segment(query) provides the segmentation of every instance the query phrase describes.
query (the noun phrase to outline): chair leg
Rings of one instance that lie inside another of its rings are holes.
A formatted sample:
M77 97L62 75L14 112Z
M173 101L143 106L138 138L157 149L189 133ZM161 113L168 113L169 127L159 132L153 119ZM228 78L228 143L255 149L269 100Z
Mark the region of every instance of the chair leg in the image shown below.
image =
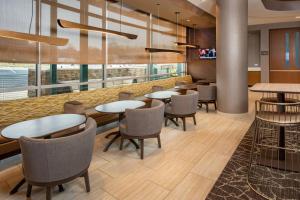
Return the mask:
M161 142L160 135L159 133L157 137L158 143L158 147L161 148Z
M85 184L86 188L86 192L90 192L90 188L89 177L88 170L84 175Z
M165 128L167 125L168 119L169 118L165 117Z
M51 186L47 186L46 189L46 200L51 200Z
M194 125L196 125L196 118L194 113L193 117Z
M124 139L121 135L120 145L119 150L122 150L123 149L123 145Z
M208 108L208 103L206 103L206 111L208 114L208 110L209 106Z
M144 139L140 139L139 141L140 141L141 155L141 159L145 158L144 157Z
M62 185L58 185L59 189L59 192L63 192L64 190L63 186Z
M216 100L215 102L214 100L214 105L216 111L217 109Z
M186 131L186 121L185 117L182 118L183 124L183 130Z
M27 190L26 197L30 198L31 197L32 185L28 184L27 186Z

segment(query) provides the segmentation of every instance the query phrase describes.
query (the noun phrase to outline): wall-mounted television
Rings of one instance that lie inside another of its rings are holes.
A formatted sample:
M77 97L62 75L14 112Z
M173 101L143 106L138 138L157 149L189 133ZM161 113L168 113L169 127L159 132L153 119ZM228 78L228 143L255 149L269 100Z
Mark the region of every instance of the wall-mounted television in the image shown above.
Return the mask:
M198 48L199 54L200 59L216 59L216 49L214 48L200 48L199 50Z

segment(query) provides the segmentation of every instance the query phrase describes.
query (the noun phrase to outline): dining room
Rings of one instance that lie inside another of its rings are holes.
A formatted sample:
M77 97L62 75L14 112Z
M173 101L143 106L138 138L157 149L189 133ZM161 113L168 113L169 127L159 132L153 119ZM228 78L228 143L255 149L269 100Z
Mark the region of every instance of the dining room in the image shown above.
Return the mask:
M299 1L261 0L152 0L145 1L132 0L1 0L0 5L0 200L37 199L56 200L60 199L135 200L141 199L180 200L263 199L294 200L300 199L300 49Z

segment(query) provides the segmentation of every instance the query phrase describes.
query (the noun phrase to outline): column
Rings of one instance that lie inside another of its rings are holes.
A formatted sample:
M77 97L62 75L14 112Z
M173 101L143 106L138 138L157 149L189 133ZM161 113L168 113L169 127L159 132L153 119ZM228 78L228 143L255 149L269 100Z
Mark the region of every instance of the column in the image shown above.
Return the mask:
M225 113L238 114L248 112L248 81L247 75L248 71L247 60L247 44L248 22L248 0L217 0L216 16L217 24L216 28L217 36L217 80L218 110Z

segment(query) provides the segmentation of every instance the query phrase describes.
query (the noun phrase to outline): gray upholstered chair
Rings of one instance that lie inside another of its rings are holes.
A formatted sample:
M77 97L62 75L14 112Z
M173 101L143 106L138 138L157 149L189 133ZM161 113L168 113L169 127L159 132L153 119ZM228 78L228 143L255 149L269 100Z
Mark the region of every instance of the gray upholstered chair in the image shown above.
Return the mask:
M186 81L176 81L175 84L175 86L186 85L189 83Z
M82 103L78 101L68 101L64 103L64 109L63 113L66 114L79 114L84 115L87 117L83 103ZM50 136L53 138L64 137L69 135L76 134L81 131L82 131L82 128L80 126L76 126L56 133Z
M134 93L130 92L122 91L123 92L119 92L118 97L119 100L133 100L134 98Z
M81 102L77 101L69 101L64 103L64 113L67 114L83 114L84 116L85 112L85 108L83 104Z
M188 117L192 117L195 125L196 125L196 120L195 115L197 111L198 99L198 92L196 91L191 90L187 90L186 95L173 95L171 98L171 103L166 104L165 115L165 126L167 126L167 123L168 119L172 121L178 126L177 122L174 121L174 117L176 119L181 118L183 122L183 129L185 132L186 128L186 118Z
M153 100L150 108L136 109L126 109L125 114L125 119L122 120L120 124L121 139L120 148L121 151L123 147L123 143L124 139L138 139L140 142L141 155L141 159L145 158L144 157L144 139L151 138L157 138L158 142L158 147L161 148L160 134L162 127L164 116L164 110L165 106L163 102L158 100Z
M85 129L80 133L66 137L51 139L34 139L23 137L21 137L19 141L23 158L23 173L28 184L27 193L27 197L31 197L31 190L32 186L43 186L47 188L46 197L47 200L51 200L51 187L68 182L78 177L83 176L85 180L86 190L88 192L90 191L88 170L92 157L94 143L96 132L96 123L92 118L88 118L87 120Z
M214 104L215 110L217 109L216 101L217 99L217 89L215 85L199 85L198 84L197 89L199 93L199 98L198 103L199 101L199 107L202 107L202 104L205 104L206 106L206 111L207 113L209 108L208 105L210 104Z
M153 86L152 87L152 92L154 92L163 91L164 89L164 87L163 86L159 86L155 85Z

